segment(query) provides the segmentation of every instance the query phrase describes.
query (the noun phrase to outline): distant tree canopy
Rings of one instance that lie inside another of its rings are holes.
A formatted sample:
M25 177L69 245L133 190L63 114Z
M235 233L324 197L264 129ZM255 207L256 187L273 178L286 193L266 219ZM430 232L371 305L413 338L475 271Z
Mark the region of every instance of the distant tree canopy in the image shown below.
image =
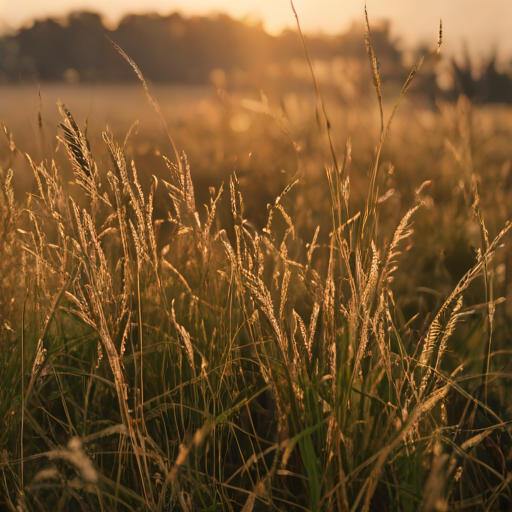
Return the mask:
M186 18L177 13L168 16L150 15L130 15L124 18L115 30L107 29L98 14L77 11L62 20L48 19L36 22L29 28L22 28L17 34L0 39L0 82L11 82L19 80L20 75L31 75L42 81L90 81L115 82L136 80L134 73L109 42L107 36L117 43L138 64L145 75L155 82L200 84L209 82L212 70L221 69L228 73L239 71L248 73L253 79L263 80L271 68L283 71L293 61L304 61L304 51L296 33L288 30L276 37L266 33L261 24L249 25L224 15ZM475 79L469 64L464 67L453 65L453 90L444 92L445 97L455 97L459 91L478 101L496 101L512 103L512 81L508 75L497 71L493 60L483 70L479 79ZM316 61L332 61L338 57L348 63L363 62L368 73L367 57L362 27L354 24L349 31L336 37L307 37L309 51ZM408 74L396 42L390 38L389 23L380 23L372 28L372 41L380 63L383 81L403 82ZM441 93L436 83L435 58L422 69L422 78L416 81L415 88L433 99Z
M482 103L512 103L512 78L506 73L498 71L496 59L494 55L483 66L481 70L475 70L467 54L463 65L457 64L454 60L453 67L455 82L455 88L460 92L472 99Z
M0 40L0 69L4 79L18 79L19 73L37 74L40 80L49 81L65 80L70 68L77 72L81 80L101 79L107 81L121 81L134 79L134 74L108 41L106 35L124 49L139 65L144 73L155 82L203 83L208 80L212 69L220 68L227 71L237 68L256 74L261 73L272 63L278 64L304 58L303 48L295 32L287 31L276 37L266 33L261 24L251 26L224 15L185 18L176 13L165 17L154 15L130 15L124 18L115 30L107 30L98 14L77 12L60 21L49 19L34 22L33 26L21 29L17 34ZM338 37L307 37L311 55L317 59L330 59L339 55L365 60L366 53L362 30L353 28L349 32ZM374 30L373 39L385 72L407 76L401 62L401 54L390 39L388 26L384 24Z

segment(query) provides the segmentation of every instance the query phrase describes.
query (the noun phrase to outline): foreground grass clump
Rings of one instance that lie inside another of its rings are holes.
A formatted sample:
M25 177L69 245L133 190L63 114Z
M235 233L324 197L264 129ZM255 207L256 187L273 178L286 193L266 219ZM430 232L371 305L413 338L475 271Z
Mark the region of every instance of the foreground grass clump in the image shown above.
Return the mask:
M112 161L107 170L100 170L84 134L63 104L62 142L81 191L70 195L53 161L30 162L38 189L22 204L16 201L12 170L2 171L1 273L0 434L1 505L11 510L189 510L256 510L502 510L510 507L509 455L512 445L505 415L510 404L497 380L511 376L504 370L492 372L502 354L492 350L497 302L493 294L493 257L510 225L491 239L480 209L476 179L472 184L473 213L483 236L476 263L430 315L404 317L393 293L393 278L400 275L399 257L412 233L412 220L427 199L420 184L415 202L387 242L379 237L379 158L390 124L382 125L380 141L371 164L366 204L359 213L349 202L350 145L341 165L335 158L327 173L331 197L332 225L319 227L309 244L302 244L294 220L286 211L287 199L299 180L292 181L269 208L267 226L259 232L245 222L243 197L235 173L226 192L213 190L205 212L197 210L191 171L185 155L166 161L170 175L166 181L154 179L148 191L141 186L134 161L128 163L124 146L106 132L103 137ZM480 340L481 352L468 358L454 352L463 337ZM228 194L233 222L221 227L217 215L224 196ZM463 298L474 285L484 290L482 301L469 309ZM368 33L368 46L380 99L380 80ZM156 199L166 208L165 216L154 216ZM320 243L321 231L331 232L327 244Z

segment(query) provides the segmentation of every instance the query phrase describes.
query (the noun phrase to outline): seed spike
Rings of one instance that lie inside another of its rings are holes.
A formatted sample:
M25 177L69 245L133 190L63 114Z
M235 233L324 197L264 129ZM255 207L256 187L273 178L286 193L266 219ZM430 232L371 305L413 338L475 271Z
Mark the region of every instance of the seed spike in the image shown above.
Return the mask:
M442 19L440 19L439 32L438 44L437 49L437 54L439 55L441 51L441 48L443 40L443 28Z

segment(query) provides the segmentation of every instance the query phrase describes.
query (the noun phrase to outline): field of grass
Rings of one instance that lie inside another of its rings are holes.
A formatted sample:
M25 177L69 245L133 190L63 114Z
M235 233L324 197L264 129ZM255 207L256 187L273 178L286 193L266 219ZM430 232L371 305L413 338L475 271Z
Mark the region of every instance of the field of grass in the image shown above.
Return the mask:
M42 86L40 100L34 87L0 89L5 136L0 145L0 509L16 511L313 511L384 511L509 510L512 506L512 397L507 393L511 377L512 258L508 219L512 218L512 124L507 107L474 107L464 98L428 109L405 95L388 134L386 127L396 100L383 88L384 124L375 97L345 102L336 87L324 88L323 98L331 130L311 88L276 96L226 85L225 89L155 87L163 119L148 104L142 87Z

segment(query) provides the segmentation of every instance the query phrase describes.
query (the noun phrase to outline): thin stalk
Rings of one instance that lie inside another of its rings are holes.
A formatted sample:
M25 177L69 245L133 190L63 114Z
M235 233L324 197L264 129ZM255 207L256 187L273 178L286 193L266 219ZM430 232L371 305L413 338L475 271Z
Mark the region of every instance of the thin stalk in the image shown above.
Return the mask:
M21 345L21 416L20 439L20 472L21 494L24 495L24 434L25 410L25 371L24 358L25 352L24 348L25 344L25 323L26 305L29 294L28 289L27 291L23 305L22 318Z
M294 5L293 0L290 0L291 6L296 19L296 21L300 37L302 41L305 53L311 73L315 88L317 101L321 106L323 115L325 119L328 139L333 165L337 173L339 173L339 167L334 148L331 135L331 124L328 118L324 103L321 96L320 89L314 70L312 62L300 24L298 15Z
M143 365L143 345L142 322L141 297L140 280L140 266L138 260L137 265L137 289L138 311L138 325L139 337L140 359L140 389L141 411L140 410L142 425L144 430L146 430L146 425L145 425L143 408L144 402Z

